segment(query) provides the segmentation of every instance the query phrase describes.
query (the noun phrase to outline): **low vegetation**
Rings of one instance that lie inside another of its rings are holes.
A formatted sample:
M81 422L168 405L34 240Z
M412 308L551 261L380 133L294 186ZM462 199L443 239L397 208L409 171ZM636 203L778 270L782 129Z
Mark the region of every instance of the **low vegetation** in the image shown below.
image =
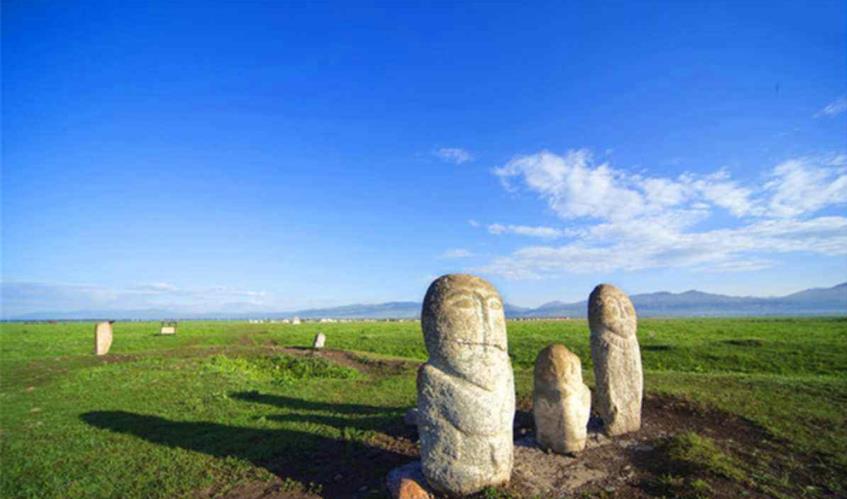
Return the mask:
M181 322L176 336L157 336L156 323L115 323L112 352L104 358L94 358L92 323L3 324L0 333L0 462L0 497L168 497L184 495L258 494L269 487L298 494L353 492L359 495L382 496L381 480L389 468L414 456L414 441L404 433L403 413L415 403L415 363L427 358L418 323L250 324L239 322ZM847 319L644 319L639 325L647 395L683 400L705 411L719 411L742 419L766 435L760 446L741 446L731 436L683 432L670 436L656 452L670 464L644 492L672 494L680 486L703 496L723 495L728 490L791 497L847 494ZM509 335L519 400L531 394L531 367L537 352L551 342L562 342L582 357L587 384L593 381L586 322L582 321L510 322ZM327 348L356 352L346 357L314 356L307 349L318 330L327 334Z

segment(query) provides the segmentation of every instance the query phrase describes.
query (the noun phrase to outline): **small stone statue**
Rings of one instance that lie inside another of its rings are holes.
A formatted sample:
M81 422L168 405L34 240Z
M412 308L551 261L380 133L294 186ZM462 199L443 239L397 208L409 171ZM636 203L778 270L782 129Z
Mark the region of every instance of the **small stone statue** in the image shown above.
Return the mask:
M326 341L326 335L323 333L319 332L315 337L313 341L313 348L316 349L323 349Z
M613 436L639 430L641 425L641 412L643 389L642 365L639 346L636 335L637 329L636 312L628 296L616 287L608 284L601 284L594 289L589 298L588 308L591 348L596 383L594 407L603 420L606 434Z
M582 382L581 362L578 356L560 344L552 344L541 351L537 356L534 373L533 412L536 428L536 439L542 448L548 449L560 454L581 452L585 447L591 402L591 392Z
M513 421L515 409L514 377L508 353L506 326L502 301L496 289L484 279L464 274L453 274L440 277L431 284L424 299L422 314L422 327L429 360L418 371L418 425L423 473L432 488L442 493L457 495L473 494L488 486L494 486L509 482L513 462Z
M108 352L112 343L112 321L107 321L96 324L95 329L95 355L99 356L106 355Z

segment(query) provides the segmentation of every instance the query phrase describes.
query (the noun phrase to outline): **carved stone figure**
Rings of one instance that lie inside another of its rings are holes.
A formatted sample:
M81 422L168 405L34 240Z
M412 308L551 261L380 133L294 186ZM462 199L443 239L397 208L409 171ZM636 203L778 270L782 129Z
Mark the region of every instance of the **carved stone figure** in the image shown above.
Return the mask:
M96 323L95 330L95 354L99 356L106 355L108 352L112 343L112 326L110 321Z
M502 301L496 289L484 279L464 274L451 274L440 277L431 284L424 299L421 320L429 361L418 370L418 425L423 473L430 485L439 492L457 495L473 494L488 486L495 486L509 481L513 462L513 423L515 408L514 379L508 352L506 327Z
M616 287L608 284L601 284L594 289L589 298L588 307L589 324L591 332L591 349L596 383L594 403L595 409L603 420L606 433L611 436L640 430L643 387L642 363L638 341L636 336L637 324L636 312L628 296Z
M585 448L591 403L591 392L582 382L581 362L578 356L560 344L553 344L542 350L537 356L534 373L533 412L536 429L536 439L540 446L560 454L580 452Z
M313 343L313 348L316 349L322 349L324 346L326 341L326 337L324 333L319 332L315 337Z

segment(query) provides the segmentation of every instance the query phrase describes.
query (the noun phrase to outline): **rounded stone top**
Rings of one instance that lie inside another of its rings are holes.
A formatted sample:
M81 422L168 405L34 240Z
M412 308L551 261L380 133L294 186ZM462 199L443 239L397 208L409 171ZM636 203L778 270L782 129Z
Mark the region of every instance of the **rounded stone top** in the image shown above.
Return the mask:
M483 385L489 385L492 379L497 378L497 371L507 368L508 363L506 327L502 299L494 286L482 278L466 274L448 274L438 278L430 285L423 302L421 321L426 347L430 357L430 362Z
M637 327L637 318L635 309L630 299L623 291L611 284L600 284L593 289L588 301L588 310L589 326L593 334L599 334L607 330L623 338L635 337Z
M536 359L534 371L535 383L539 385L561 387L582 383L581 359L563 344L551 344L540 351Z

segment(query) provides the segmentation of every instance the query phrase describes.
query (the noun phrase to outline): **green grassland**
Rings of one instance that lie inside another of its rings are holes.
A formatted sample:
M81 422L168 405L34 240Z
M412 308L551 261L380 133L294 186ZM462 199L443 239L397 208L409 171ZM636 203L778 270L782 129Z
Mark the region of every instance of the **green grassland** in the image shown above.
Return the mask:
M157 336L155 323L115 323L113 348L105 359L93 356L93 323L1 324L0 339L0 497L163 497L224 494L238 484L266 481L283 474L290 490L320 492L320 484L309 484L328 460L353 459L401 424L404 411L415 403L415 362L426 360L419 323L258 324L196 321L180 323L177 336ZM843 494L847 456L847 318L779 319L645 319L638 324L647 393L671 395L741 416L784 443L797 458L796 467L819 466L820 486L792 492L791 468L782 476L769 475L750 464L743 479L761 483L760 491L788 490L790 495ZM550 342L562 342L581 357L587 384L594 382L585 321L509 322L509 338L519 399L531 394L531 369L536 353ZM362 362L379 366L381 360L410 360L397 369L358 370L318 358L290 356L281 347L308 347L318 330L327 333L327 348L360 352ZM356 473L372 473L363 483L376 483L385 472L378 463ZM383 494L378 487L372 486L363 493ZM684 441L685 445L700 444L696 436Z

